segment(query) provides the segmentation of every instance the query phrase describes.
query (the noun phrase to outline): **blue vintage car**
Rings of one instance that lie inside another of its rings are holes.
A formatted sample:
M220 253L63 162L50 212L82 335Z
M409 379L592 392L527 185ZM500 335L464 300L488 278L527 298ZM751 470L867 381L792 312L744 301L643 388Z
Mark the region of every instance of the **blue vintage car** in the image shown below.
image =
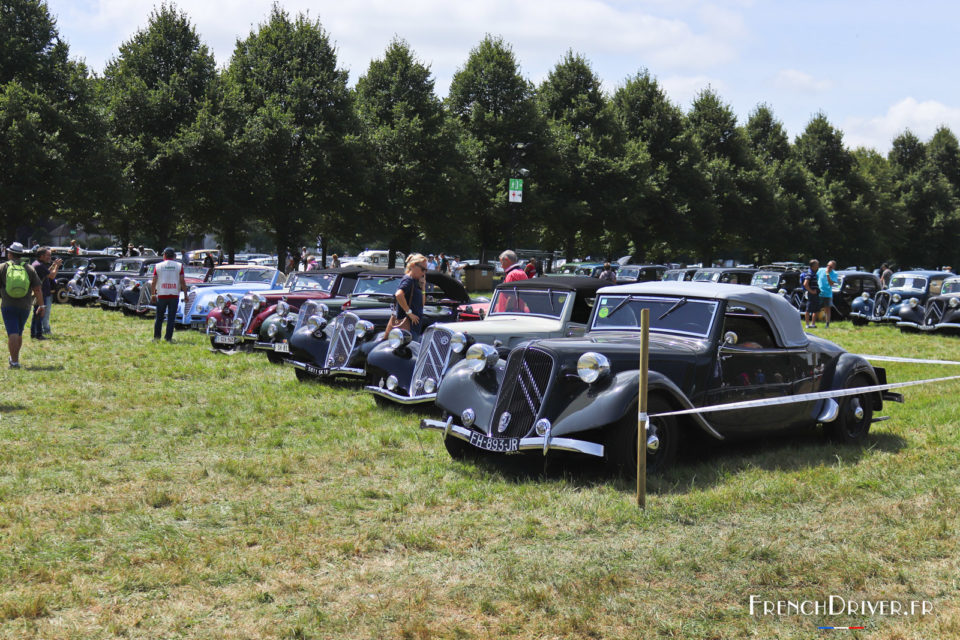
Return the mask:
M864 325L869 322L888 323L908 322L917 325L922 324L927 297L939 295L944 279L954 275L948 272L925 270L913 270L894 274L888 288L877 292L871 297L869 293L865 292L851 303L850 320L856 325Z
M218 298L240 300L246 293L281 289L286 279L285 274L275 268L257 265L224 265L214 269L208 282L191 287L187 295L183 297L179 306L176 321L178 327L205 330L207 315L218 303Z

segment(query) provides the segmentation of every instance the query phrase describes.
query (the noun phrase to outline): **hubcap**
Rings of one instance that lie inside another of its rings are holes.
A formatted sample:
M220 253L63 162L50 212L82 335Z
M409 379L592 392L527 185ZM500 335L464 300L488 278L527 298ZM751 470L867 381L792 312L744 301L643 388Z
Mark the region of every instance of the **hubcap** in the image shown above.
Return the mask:
M860 403L859 399L854 398L851 402L852 413L857 420L862 420L864 416L864 410Z

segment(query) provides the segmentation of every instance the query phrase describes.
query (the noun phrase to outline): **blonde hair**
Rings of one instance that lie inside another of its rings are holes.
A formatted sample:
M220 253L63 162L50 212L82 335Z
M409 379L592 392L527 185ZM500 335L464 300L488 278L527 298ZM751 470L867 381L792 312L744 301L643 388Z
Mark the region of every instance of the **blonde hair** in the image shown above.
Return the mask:
M415 264L422 262L426 263L427 259L424 255L419 253L415 253L408 256L405 261L405 272L409 273L412 266Z

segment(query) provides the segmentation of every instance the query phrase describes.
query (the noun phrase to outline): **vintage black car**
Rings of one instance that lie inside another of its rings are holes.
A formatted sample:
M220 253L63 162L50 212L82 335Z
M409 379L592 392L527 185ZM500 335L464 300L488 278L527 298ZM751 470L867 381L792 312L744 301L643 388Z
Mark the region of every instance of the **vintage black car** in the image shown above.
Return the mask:
M876 291L872 297L865 291L860 297L853 300L849 316L854 325L864 325L870 322L887 322L894 323L904 321L922 324L926 298L939 295L943 281L954 274L940 271L916 270L895 273L891 278L890 285L887 289Z
M662 275L662 280L667 281L691 281L694 275L699 269L699 267L687 267L685 268L669 269Z
M638 282L658 281L663 279L663 275L667 271L667 267L663 265L646 264L642 265L635 265L627 264L619 267L616 273L616 278L617 284L626 284Z
M839 282L833 289L831 319L836 320L843 320L850 317L854 301L861 299L864 294L871 296L882 288L879 277L872 273L861 271L843 270L835 273Z
M323 317L311 316L305 320L304 326L294 332L289 341L290 353L285 362L294 366L298 380L345 376L363 379L368 354L379 341L383 340L388 321L393 312L389 305L375 308L353 309L339 313L329 324ZM469 304L471 300L461 282L439 272L429 271L426 275L427 283L424 313L420 320L421 332L437 322L457 321L459 307ZM381 302L388 304L394 301L395 285L392 292L381 296ZM400 270L384 270L378 273L383 277L395 276ZM410 341L410 334L406 333L406 341Z
M105 254L87 254L79 256L75 255L59 256L63 262L54 280L52 291L54 301L60 303L68 303L68 294L67 285L81 269L89 267L91 272L104 272L109 271L111 266L116 260L116 256Z
M162 259L154 257L148 258L119 258L113 257L106 270L97 270L97 263L91 263L77 271L66 286L68 301L74 305L84 305L90 303L101 302L101 293L107 293L106 301L111 308L118 306L116 299L116 285L124 276L141 274L147 267L145 261L150 260L149 265ZM107 290L103 289L107 284Z
M735 267L730 268L716 267L709 268L701 268L697 270L691 280L694 282L704 282L723 283L747 285L751 284L753 276L757 269L753 268Z
M660 282L604 288L599 290L588 333L584 337L533 341L516 347L504 362L494 348L479 344L471 347L465 360L450 369L439 389L437 401L446 418L422 420L421 427L443 431L446 447L454 458L476 450L501 453L566 451L601 457L620 471L635 470L641 310L649 309L650 332L648 413L652 415L646 450L648 470L666 469L694 430L720 440L824 425L827 434L841 443L862 443L885 399L900 400L899 394L869 392L833 399L810 399L767 407L660 418L653 414L757 399L788 399L799 394L885 383L884 370L826 340L803 333L794 308L781 297L756 288L721 284Z
M97 300L102 308L109 310L124 309L122 291L132 281L138 282L151 278L153 271L153 265L163 260L162 257L150 256L152 257L138 257L116 258L110 267L111 271L96 275L99 286Z
M796 308L800 308L803 301L804 291L800 285L800 272L794 269L762 268L752 275L751 284L772 293L782 296Z
M950 276L942 281L939 295L929 297L925 304L921 324L906 319L896 323L903 331L937 331L942 333L953 334L960 333L960 276Z
M468 349L475 344L493 345L504 356L519 343L536 338L584 335L597 290L605 284L595 278L578 276L537 278L502 284L497 287L484 320L452 323L438 323L425 330L421 342L409 342L399 329L372 350L367 361L367 390L373 394L378 403L389 402L407 405L433 403L437 389L449 367L463 359Z

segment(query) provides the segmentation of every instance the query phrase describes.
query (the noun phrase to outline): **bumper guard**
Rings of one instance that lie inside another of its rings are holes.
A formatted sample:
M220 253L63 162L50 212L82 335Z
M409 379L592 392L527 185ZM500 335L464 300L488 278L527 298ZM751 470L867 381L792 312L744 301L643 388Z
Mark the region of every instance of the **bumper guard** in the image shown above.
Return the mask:
M604 446L597 443L566 438L533 436L519 439L519 451L530 451L535 450L545 453L550 450L574 452L599 457L604 457ZM472 431L462 426L451 423L454 418L450 417L447 421L428 419L422 419L420 425L421 429L435 430L444 432L446 437L456 437L469 443Z

